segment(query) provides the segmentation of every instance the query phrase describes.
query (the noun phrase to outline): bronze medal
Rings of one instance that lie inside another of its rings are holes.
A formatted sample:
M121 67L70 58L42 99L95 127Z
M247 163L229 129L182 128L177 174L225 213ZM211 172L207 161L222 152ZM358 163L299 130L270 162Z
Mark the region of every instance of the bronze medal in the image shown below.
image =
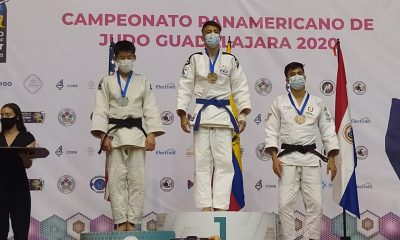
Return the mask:
M295 120L296 123L300 125L305 123L305 119L306 120L304 115L297 115L294 120Z
M217 74L215 73L209 73L207 77L208 81L210 84L214 84L217 80Z

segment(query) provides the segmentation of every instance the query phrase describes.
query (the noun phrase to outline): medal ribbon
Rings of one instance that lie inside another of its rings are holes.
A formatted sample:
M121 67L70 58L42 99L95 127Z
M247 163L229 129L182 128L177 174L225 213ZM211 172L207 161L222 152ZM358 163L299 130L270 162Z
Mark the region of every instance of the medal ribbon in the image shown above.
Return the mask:
M307 95L303 105L300 110L297 108L295 103L292 97L290 92L289 91L288 96L292 105L296 110L299 115L303 115L304 111L309 99L310 95L308 92Z
M122 97L125 97L127 92L128 86L129 85L133 75L133 71L130 71L129 75L128 73L128 78L125 85L124 89L122 89L120 75L118 70L117 73L117 78L118 84L121 90L121 93Z
M210 56L207 49L205 49L205 51L207 55L209 58L209 65L210 65L209 67L210 73L214 73L215 64L216 64L219 54L219 50L220 52L219 48L218 51L216 55L215 54L214 59L212 62Z

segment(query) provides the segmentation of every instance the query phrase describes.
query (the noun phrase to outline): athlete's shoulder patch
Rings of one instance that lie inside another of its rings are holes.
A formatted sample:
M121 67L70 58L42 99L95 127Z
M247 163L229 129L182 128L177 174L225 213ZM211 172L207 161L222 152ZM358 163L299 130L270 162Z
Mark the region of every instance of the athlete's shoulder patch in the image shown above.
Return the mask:
M190 64L190 62L191 58L195 55L203 55L203 53L201 52L198 52L194 53L190 55L185 63L185 66Z
M224 52L221 54L225 55L229 55L232 56L235 60L237 68L239 67L239 62L237 58L232 54L230 53Z

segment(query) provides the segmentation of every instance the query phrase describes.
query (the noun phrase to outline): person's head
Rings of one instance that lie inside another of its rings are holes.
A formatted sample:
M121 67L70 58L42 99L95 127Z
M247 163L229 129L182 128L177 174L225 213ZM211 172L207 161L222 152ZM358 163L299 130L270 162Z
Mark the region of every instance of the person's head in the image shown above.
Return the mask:
M122 41L118 41L115 45L113 49L114 54L114 58L117 63L119 71L123 73L127 73L132 70L133 64L134 60L135 61L136 57L135 53L136 49L133 43L129 41L124 40Z
M289 84L291 89L298 90L303 89L305 86L306 77L304 71L304 64L297 62L291 62L285 66L284 72L286 79L287 84Z
M1 128L1 132L11 129L15 126L16 126L19 132L25 132L27 131L23 121L22 113L18 105L14 103L9 103L4 105L1 109L0 118L1 116L1 123L2 127Z
M212 49L217 48L219 47L220 39L220 34L222 30L221 25L214 21L208 21L204 23L202 27L202 39L206 45L208 47Z

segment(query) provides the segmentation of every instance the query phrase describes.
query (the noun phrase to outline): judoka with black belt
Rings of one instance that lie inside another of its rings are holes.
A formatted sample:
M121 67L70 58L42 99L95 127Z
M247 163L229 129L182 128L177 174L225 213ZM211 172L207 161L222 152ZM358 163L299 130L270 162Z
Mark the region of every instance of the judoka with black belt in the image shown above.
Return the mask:
M101 148L99 152L106 151L106 167L108 178L106 189L106 198L110 200L113 218L117 230L122 231L139 230L134 226L141 223L143 212L145 184L145 151L152 151L155 147L155 137L164 134L163 127L155 97L151 88L150 81L145 77L132 71L133 64L136 57L134 44L128 41L120 41L114 45L114 56L118 66L118 71L113 75L104 77L99 84L96 96L95 108L93 112L91 134L101 139Z
M333 118L322 99L309 94L305 89L306 78L304 72L304 64L296 62L287 64L284 71L287 83L290 87L290 91L286 94L279 96L274 100L266 117L265 132L265 150L272 158L274 173L278 176L279 198L280 240L292 240L296 238L295 233L294 209L297 196L301 193L305 207L304 234L304 239L320 239L322 214L322 188L320 168L320 160L327 161L327 172L331 174L332 181L336 174L335 156L340 152ZM327 154L327 158L315 150L315 142L319 134ZM282 151L278 154L280 147Z

